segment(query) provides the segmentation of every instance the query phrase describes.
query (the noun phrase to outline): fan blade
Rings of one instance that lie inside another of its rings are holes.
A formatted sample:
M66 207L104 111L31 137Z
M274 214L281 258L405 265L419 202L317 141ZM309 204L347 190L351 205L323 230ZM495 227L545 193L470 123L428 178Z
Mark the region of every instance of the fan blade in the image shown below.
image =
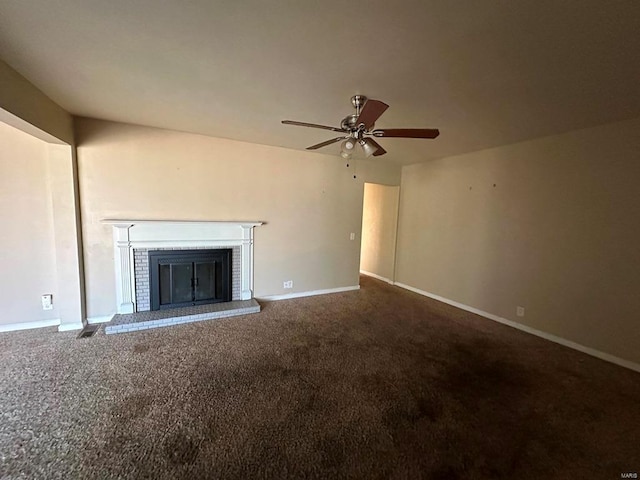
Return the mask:
M381 101L375 100L367 100L357 120L356 125L364 124L365 130L369 130L373 126L375 122L386 110L389 106Z
M299 126L315 128L347 133L347 131L341 128L322 125L302 122L293 121L289 120L282 120L282 124Z
M369 138L369 141L374 144L374 145L377 149L373 154L373 156L379 156L383 155L387 153L385 149L373 139Z
M308 147L305 148L308 150L313 150L321 148L332 144L349 137L336 137L336 138Z
M439 129L378 129L371 132L375 137L385 137L408 138L418 138L431 139L436 138L439 134Z

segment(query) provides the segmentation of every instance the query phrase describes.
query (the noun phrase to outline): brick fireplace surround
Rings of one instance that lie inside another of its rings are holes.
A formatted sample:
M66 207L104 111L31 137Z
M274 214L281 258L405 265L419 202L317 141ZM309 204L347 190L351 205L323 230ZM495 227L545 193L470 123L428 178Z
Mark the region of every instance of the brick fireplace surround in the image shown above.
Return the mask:
M154 250L172 251L185 249L194 250L188 246L179 248L134 248L134 268L135 290L135 312L150 311L150 292L149 251ZM232 300L241 300L241 247L237 245L232 247L232 261L231 265L232 275L231 289L232 293ZM208 247L197 247L195 250L201 250L208 249Z

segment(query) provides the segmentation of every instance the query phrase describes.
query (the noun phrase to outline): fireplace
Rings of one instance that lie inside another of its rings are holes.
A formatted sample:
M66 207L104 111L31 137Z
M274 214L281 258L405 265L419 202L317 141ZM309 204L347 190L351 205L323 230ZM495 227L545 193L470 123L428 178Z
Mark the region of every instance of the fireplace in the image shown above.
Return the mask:
M103 223L113 226L114 267L116 294L116 313L121 314L150 310L150 284L148 276L148 251L157 250L178 250L233 249L231 264L232 275L231 300L247 300L253 298L253 229L263 223L261 222L191 221L151 220L103 220Z
M166 253L188 250L196 250L200 253L207 250L211 250L211 247L193 247L189 248L183 247L167 247L163 248L133 248L133 279L135 290L135 312L142 312L152 310L151 301L151 283L150 260L149 251L163 251ZM241 276L242 276L241 255L241 247L237 245L225 247L231 249L231 301L242 299Z
M150 289L150 310L156 310L231 301L232 297L232 272L231 267L232 249L185 250L153 250L148 252L149 277Z

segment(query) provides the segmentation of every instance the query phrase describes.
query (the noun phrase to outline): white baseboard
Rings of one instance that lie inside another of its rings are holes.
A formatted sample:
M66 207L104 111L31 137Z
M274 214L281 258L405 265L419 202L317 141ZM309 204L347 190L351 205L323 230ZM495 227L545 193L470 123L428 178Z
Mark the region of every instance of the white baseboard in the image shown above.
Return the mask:
M347 291L351 291L360 289L360 285L355 285L357 286L341 287L337 288L320 290L301 292L292 293L288 294L276 295L257 297L257 300L269 301L273 301L289 299L312 296L343 292Z
M28 322L17 323L0 325L0 332L18 331L21 330L31 329L48 327L59 326L61 321L58 319L50 319L52 320L47 320Z
M58 330L58 332L64 332L69 331L80 330L85 327L84 326L82 322L76 322L72 323L67 323L59 325Z
M394 285L394 281L385 277L378 275L374 273L363 270L360 270L360 273L377 279L383 281L392 285Z
M106 323L111 321L115 315L116 314L112 314L110 315L103 316L97 317L91 317L86 319L88 324L95 324Z
M640 372L640 364L620 358L615 356L571 341L566 339L507 319L449 299L416 288L396 281L395 285L405 289L470 312L517 329L536 336L581 352L611 363L639 372Z

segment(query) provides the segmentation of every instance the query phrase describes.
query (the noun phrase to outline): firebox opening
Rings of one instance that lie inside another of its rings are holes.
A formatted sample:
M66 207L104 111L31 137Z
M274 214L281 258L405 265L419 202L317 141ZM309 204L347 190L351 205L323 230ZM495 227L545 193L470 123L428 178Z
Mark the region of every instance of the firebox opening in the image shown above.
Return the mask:
M150 309L157 310L232 301L232 273L231 269L232 249L213 249L209 250L161 250L149 251Z

